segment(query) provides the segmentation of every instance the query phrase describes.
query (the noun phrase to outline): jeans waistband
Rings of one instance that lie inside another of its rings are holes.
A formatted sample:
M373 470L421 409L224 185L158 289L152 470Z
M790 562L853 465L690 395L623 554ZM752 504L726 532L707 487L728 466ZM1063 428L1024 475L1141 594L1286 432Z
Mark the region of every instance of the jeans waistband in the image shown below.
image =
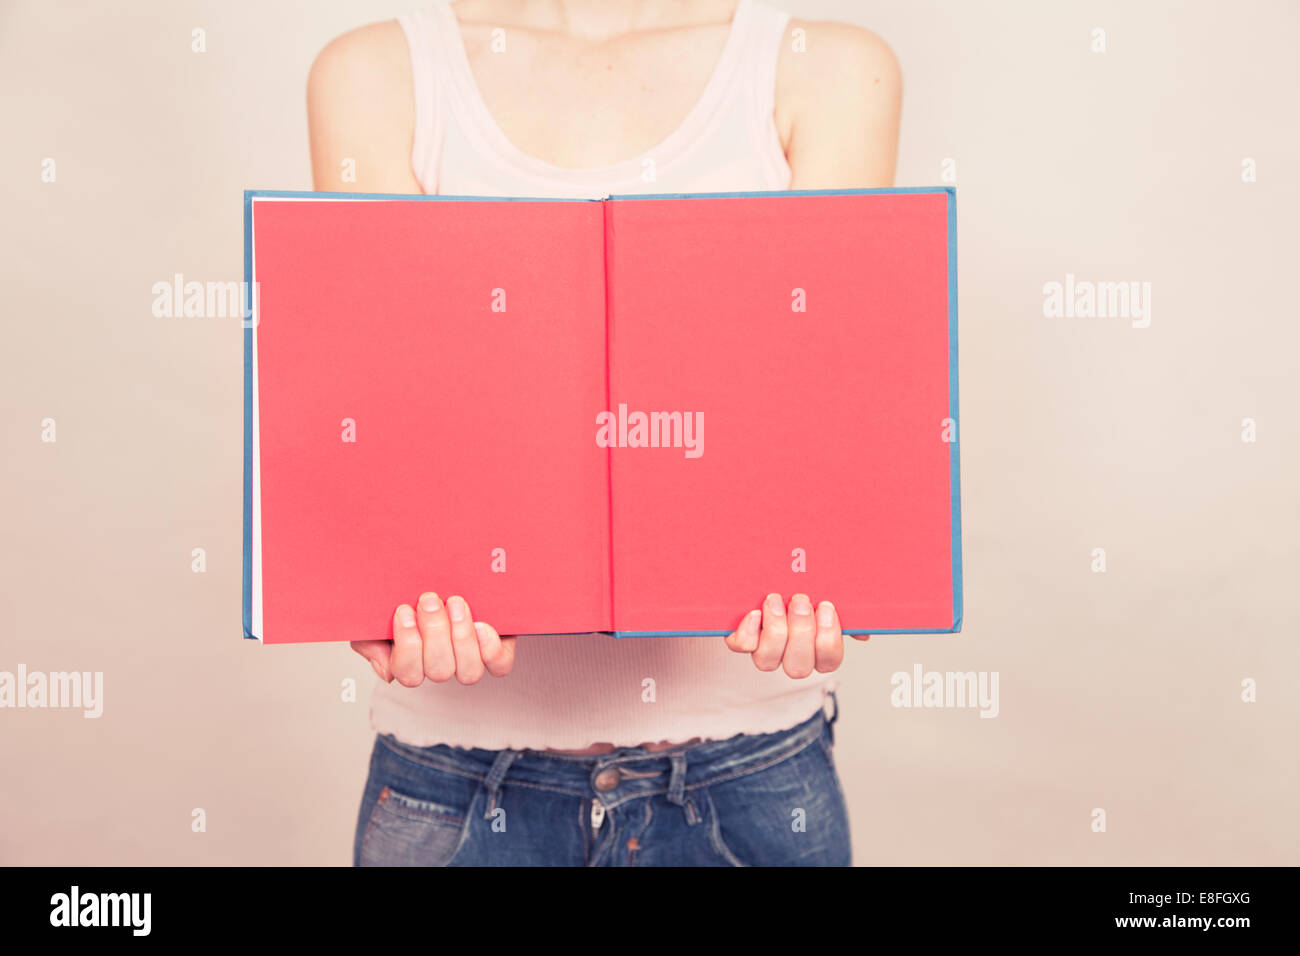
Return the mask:
M838 715L820 710L791 729L767 734L741 735L725 740L682 745L657 752L640 747L622 747L608 754L577 756L540 751L464 749L446 746L418 747L405 744L386 734L379 739L398 757L445 772L480 780L489 793L489 806L495 802L496 791L503 785L527 787L602 800L609 808L638 797L667 794L671 802L681 803L689 791L764 769L790 757L817 741Z

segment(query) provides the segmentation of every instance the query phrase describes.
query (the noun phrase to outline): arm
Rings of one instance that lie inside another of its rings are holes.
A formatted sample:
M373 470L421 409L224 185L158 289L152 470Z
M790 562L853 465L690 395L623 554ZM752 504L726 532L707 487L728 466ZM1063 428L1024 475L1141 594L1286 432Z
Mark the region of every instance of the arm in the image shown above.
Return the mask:
M902 82L898 61L886 43L869 30L845 24L793 22L806 31L806 51L797 53L787 43L778 65L776 121L793 175L791 189L888 187L893 185L901 108Z
M843 24L794 21L791 26L805 30L806 50L797 53L789 44L783 49L778 66L775 119L792 173L791 189L869 188L893 185L901 104L901 72L891 49L869 30ZM725 639L730 650L750 654L757 669L771 671L781 668L793 679L838 669L843 657L843 636L836 608L827 600L814 606L807 595L795 594L787 606L780 594L769 594L760 609L749 610L738 629Z
M309 74L307 98L314 189L328 191L416 194L422 191L410 164L414 126L414 100L409 53L402 30L395 21L362 27L333 40L318 54ZM463 684L475 684L485 673L504 677L513 667L515 638L501 638L491 625L475 621L465 599L453 595L444 602L434 592L427 592L412 606L405 603L395 610L392 625L393 640L352 641L352 648L367 659L382 680L415 687L426 678L440 683L454 677ZM348 160L355 172L355 181L342 178Z
M370 192L415 194L422 191L411 167L415 109L409 52L400 26L394 21L362 27L334 39L318 54L310 70L307 93L309 131L314 189L321 191ZM354 165L356 181L344 181L344 163L350 160Z

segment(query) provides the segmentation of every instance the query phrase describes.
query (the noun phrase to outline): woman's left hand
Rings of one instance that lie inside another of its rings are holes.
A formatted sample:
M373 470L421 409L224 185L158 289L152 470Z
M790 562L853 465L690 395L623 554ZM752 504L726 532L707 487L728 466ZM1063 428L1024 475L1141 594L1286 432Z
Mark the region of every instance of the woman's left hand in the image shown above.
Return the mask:
M765 598L762 608L749 611L736 630L724 639L732 651L750 654L758 670L771 672L782 666L789 677L799 679L808 677L815 671L824 673L836 670L843 660L843 637L837 611L830 601L822 601L815 609L807 595L793 594L787 610L781 594L771 593ZM866 641L869 635L850 635L859 640Z

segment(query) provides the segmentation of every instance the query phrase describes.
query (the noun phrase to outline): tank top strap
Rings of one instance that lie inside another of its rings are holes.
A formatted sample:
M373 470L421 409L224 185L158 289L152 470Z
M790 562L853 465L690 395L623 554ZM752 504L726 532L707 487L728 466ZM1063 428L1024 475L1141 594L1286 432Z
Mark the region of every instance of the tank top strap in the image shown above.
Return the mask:
M777 66L791 18L789 14L760 0L740 0L735 17L734 28L742 32L742 42L738 45L744 52L744 69L750 84L774 92Z
M406 37L410 54L415 107L412 153L412 168L425 193L436 193L439 156L450 109L450 96L454 86L450 72L457 61L458 26L448 0L440 0L436 4L396 18Z
M778 64L782 50L790 40L789 34L791 15L760 0L741 0L736 15L736 27L744 31L743 41L739 46L743 52L741 66L747 118L765 165L776 179L788 178L788 167L784 167L783 149L775 121L776 84Z

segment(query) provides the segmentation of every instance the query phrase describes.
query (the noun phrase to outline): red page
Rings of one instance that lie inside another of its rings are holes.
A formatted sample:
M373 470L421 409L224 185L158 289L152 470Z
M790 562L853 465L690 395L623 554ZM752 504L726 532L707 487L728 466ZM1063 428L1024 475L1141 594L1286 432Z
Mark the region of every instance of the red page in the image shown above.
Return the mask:
M954 575L950 466L953 446L943 439L942 421L950 415L949 352L948 195L914 194L613 200L607 203L611 410L702 415L703 432L694 457L683 447L652 447L615 446L611 451L614 625L621 632L728 631L771 590L835 602L844 628L864 631L953 629ZM806 311L794 311L795 290L804 290Z
M428 589L464 595L476 616L509 635L543 624L551 632L609 628L607 459L593 439L593 413L606 402L602 208L596 202L279 200L253 199L254 277L260 288L256 412L260 490L260 580L253 581L256 635L271 643L389 638L394 609ZM345 418L355 422L355 442L344 442Z

